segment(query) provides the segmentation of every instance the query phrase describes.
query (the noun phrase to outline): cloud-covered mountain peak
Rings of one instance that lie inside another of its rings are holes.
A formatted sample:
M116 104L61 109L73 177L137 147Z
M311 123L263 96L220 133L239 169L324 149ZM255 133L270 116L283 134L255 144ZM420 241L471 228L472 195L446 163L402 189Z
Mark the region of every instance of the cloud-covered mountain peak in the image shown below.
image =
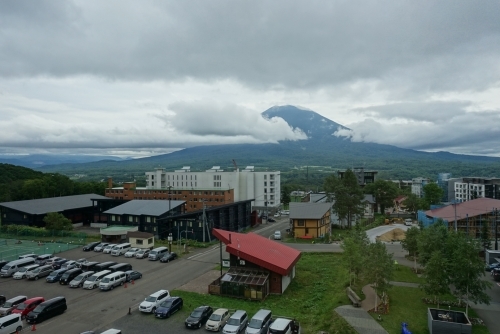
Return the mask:
M283 106L273 106L262 113L263 117L268 118L279 117L285 120L291 127L300 129L311 138L319 138L327 136L334 138L333 133L339 129L349 129L307 108L290 105L285 105Z

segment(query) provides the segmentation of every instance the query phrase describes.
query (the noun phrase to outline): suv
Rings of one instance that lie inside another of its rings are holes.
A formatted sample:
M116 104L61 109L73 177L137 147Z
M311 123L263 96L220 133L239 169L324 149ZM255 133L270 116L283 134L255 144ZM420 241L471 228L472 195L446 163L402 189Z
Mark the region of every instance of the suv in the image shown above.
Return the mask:
M145 299L139 306L139 310L142 312L150 313L154 313L159 305L168 298L170 297L170 294L168 290L160 290L152 294L146 298Z
M49 265L45 265L35 269L28 274L27 273L27 278L30 280L37 280L41 277L44 277L49 275L53 270L53 268Z
M63 274L68 270L66 269L60 269L54 271L46 278L46 282L51 283L58 282L61 278Z
M213 309L209 306L200 306L193 310L193 311L185 321L185 324L186 328L201 328L207 321L213 312Z
M223 333L225 334L240 333L246 326L248 321L248 317L246 311L242 310L237 310L228 320L226 324L223 328Z
M226 323L230 316L229 309L220 308L216 310L215 310L210 317L206 323L205 328L207 330L212 331L219 332L221 329Z

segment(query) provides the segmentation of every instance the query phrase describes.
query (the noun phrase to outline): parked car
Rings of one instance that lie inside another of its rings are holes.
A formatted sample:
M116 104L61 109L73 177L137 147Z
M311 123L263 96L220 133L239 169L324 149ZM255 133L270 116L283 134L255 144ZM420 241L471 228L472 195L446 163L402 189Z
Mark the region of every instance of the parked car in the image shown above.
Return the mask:
M34 265L30 265L23 267L19 268L19 270L15 273L13 274L13 278L18 280L26 278L28 273L31 273L31 271L39 267L41 265L35 264Z
M27 275L27 279L32 280L38 280L39 278L48 276L53 270L52 266L48 265L44 265L37 268L36 268L29 273Z
M105 277L111 273L111 271L109 270L102 270L104 271L97 272L89 277L87 279L84 283L83 286L84 289L93 289L99 286L100 281Z
M500 268L496 268L492 270L491 273L492 276L495 281L500 281Z
M266 221L271 222L275 222L277 221L273 218L268 218L268 220Z
M73 260L71 260L66 262L60 267L62 268L69 269L67 270L77 268L77 262Z
M48 265L52 265L56 262L64 258L58 257L54 257L50 258L49 260L47 260L45 264Z
M142 278L142 273L141 273L137 271L130 270L125 272L126 276L127 274L127 282L129 282L133 280L135 281L136 280Z
M112 248L113 248L117 245L115 244L108 244L108 245L104 247L102 252L108 254L110 254L112 250Z
M81 259L77 259L76 262L76 266L77 268L81 268L82 264L86 263L87 261L87 259L85 258L79 258Z
M101 252L103 251L105 247L109 245L109 243L101 242L103 243L99 243L94 249L95 252Z
M94 250L96 246L100 244L100 242L92 242L86 245L81 249L84 251L90 251Z
M60 284L63 285L68 285L69 283L70 282L83 272L82 269L78 268L74 268L66 271L61 277L59 281Z
M413 220L411 218L407 218L406 220L405 218L404 225L407 226L412 226L413 224Z
M68 269L58 269L49 274L46 279L46 282L51 283L58 282L62 276L67 270Z
M51 318L55 316L63 313L67 308L66 299L63 297L56 297L46 301L40 304L32 311L26 316L26 321L31 324L39 323L43 321Z
M230 316L229 310L224 308L220 308L215 310L209 318L205 325L206 330L218 332L223 328Z
M274 217L277 218L281 216L282 215L278 212L274 214Z
M3 260L5 261L0 261L0 269L4 267L6 264L10 262L11 261L9 261Z
M89 271L81 273L77 276L71 281L70 280L69 287L72 288L77 288L82 287L84 283L88 278L94 274L94 272L92 271Z
M160 262L169 262L176 259L177 258L177 254L174 252L167 252L169 253L165 253L160 259Z
M17 314L12 314L4 317L0 318L0 334L15 333L19 333L22 329L23 324L21 315Z
M53 262L52 265L52 266L54 270L61 269L63 265L64 264L69 261L66 259L60 259L58 260Z
M11 298L4 303L2 307L0 307L0 316L4 316L8 315L20 304L27 300L26 296L20 295L22 296L18 296Z
M274 232L274 240L281 240L281 231L278 230Z
M264 309L260 309L249 321L244 334L266 334L272 321L272 311Z
M209 306L200 306L193 310L193 311L185 321L185 326L188 328L201 328L207 321L212 314L213 313L213 309Z
M500 268L500 262L496 262L498 263L494 263L492 264L486 265L485 270L488 271L492 271L493 269Z
M22 319L24 319L29 312L30 312L35 308L41 303L45 301L46 300L42 297L36 297L25 300L23 303L18 304L18 306L11 312L14 314L21 314Z
M236 312L231 315L226 324L223 328L223 333L225 334L236 333L240 333L246 327L248 320L248 316L245 310L237 310ZM270 332L273 333L282 333L280 332ZM285 333L287 332L282 332Z
M158 306L164 301L171 296L168 290L160 290L156 292L145 298L145 300L139 305L139 309L141 312L150 313L154 313Z
M135 255L135 256L137 259L141 259L148 258L150 250L148 249L142 249L138 251Z
M276 318L273 322L269 328L269 333L300 333L300 326L298 322L294 320L290 319L282 318Z
M18 259L31 258L35 259L39 256L33 253L29 253L29 254L20 255L18 258Z
M6 301L6 297L4 295L0 295L0 307L4 305Z
M171 315L179 310L181 310L183 306L183 299L180 297L171 297L160 303L155 312L155 317L160 318L167 318L171 316Z
M124 255L124 257L128 258L135 257L136 253L140 251L142 249L138 248L130 248Z
M45 265L48 260L54 257L54 255L50 254L44 254L39 256L35 259L35 263L39 265Z

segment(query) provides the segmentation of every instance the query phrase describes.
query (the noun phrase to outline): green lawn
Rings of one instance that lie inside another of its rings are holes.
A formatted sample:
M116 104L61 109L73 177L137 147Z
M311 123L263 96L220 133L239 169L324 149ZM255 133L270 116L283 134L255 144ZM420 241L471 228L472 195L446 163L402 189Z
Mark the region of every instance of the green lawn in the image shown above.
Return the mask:
M399 265L398 265L397 269L393 271L394 275L392 281L400 282L419 283L419 284L424 283L424 279L420 277L419 277L413 272L411 268L405 266Z
M397 334L401 333L401 323L404 322L408 323L408 329L413 333L429 333L427 322L427 309L430 307L435 309L438 305L428 305L422 302L422 298L426 296L424 292L420 289L416 288L400 287L394 286L389 290L390 304L389 314L383 315L381 325L391 334ZM473 334L489 334L488 329L484 326L473 326ZM469 316L477 316L474 311L469 308ZM465 308L450 308L454 310L465 312ZM378 315L370 314L376 319ZM449 296L448 301L453 297Z
M355 334L356 332L348 325L346 321L335 313L334 307L350 303L345 293L345 288L347 281L347 272L340 267L341 254L323 253L304 253L297 266L296 277L290 285L283 296L269 296L264 302L249 301L217 296L205 295L182 291L173 291L173 295L182 296L188 309L194 308L200 305L210 305L214 307L221 307L246 310L251 316L263 307L272 310L273 314L291 317L295 317L302 325L302 333L316 333L322 330L330 333Z

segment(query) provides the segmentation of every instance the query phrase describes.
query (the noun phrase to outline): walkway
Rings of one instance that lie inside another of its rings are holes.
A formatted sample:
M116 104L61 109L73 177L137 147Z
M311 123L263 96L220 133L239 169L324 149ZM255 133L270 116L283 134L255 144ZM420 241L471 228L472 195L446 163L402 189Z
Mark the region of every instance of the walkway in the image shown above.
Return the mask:
M366 311L362 308L356 308L350 305L336 307L335 311L347 321L358 333L363 334L388 334L388 332Z

